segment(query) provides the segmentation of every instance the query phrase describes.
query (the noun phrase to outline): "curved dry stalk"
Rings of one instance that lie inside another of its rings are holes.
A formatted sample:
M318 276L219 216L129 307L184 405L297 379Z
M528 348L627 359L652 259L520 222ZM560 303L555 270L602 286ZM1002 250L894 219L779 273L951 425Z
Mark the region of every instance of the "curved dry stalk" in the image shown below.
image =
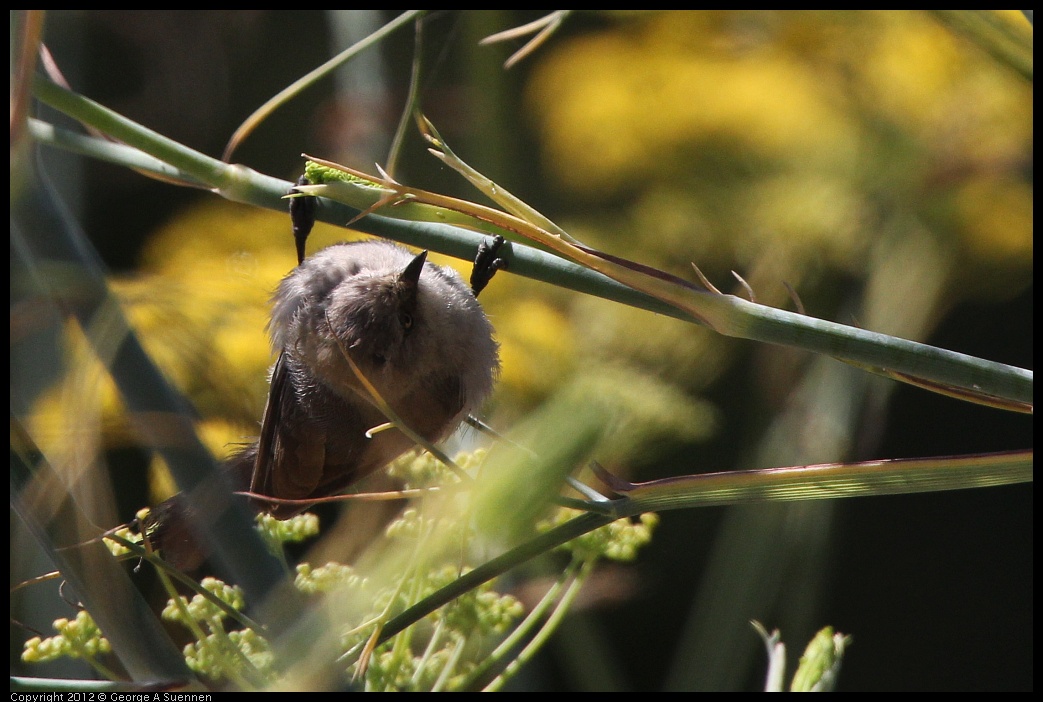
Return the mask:
M556 10L539 19L520 26L493 34L482 39L478 44L483 45L520 38L534 33L536 35L507 59L504 64L504 68L508 69L528 56L548 40L551 35L557 30L572 10Z
M304 90L362 51L379 42L389 34L412 21L427 11L421 10L411 10L405 12L368 36L308 73L279 92L254 111L236 130L228 142L222 154L222 161L230 162L233 153L247 136L274 111Z

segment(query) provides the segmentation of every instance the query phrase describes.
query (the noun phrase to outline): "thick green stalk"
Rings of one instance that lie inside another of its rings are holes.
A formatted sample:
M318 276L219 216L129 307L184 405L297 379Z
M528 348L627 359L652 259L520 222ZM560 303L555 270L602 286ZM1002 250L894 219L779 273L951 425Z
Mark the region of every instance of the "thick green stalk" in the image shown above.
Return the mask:
M734 296L714 294L649 276L608 259L580 250L550 233L549 241L582 253L582 264L513 241L507 254L510 272L689 321L703 321L722 334L823 353L873 369L885 369L895 377L912 376L920 381L1009 401L1011 408L1029 409L1033 400L1032 372L1026 370L750 302ZM540 230L517 217L469 203L395 185L390 187L357 188L352 202L338 204L327 200L319 210L321 220L342 226L351 221L354 229L466 259L473 258L477 246L488 233L506 227L516 233L520 227ZM39 78L33 85L38 98L67 114L157 158L229 199L275 209L285 209L284 195L292 185L240 165L227 164L187 148L86 99ZM352 222L355 217L386 198L389 190L412 198L405 206L382 206L381 215L369 214ZM656 294L640 291L621 281L636 282ZM612 277L590 269L590 264L610 273Z

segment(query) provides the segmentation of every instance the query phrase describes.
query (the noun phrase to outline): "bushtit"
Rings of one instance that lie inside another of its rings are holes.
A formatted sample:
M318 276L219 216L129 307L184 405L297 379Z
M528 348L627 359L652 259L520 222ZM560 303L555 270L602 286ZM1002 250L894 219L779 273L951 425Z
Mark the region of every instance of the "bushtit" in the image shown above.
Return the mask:
M388 422L358 378L345 354L407 426L432 443L447 437L489 395L500 364L492 328L475 296L503 262L495 253L503 241L499 238L492 246L480 248L470 289L455 271L426 261L427 251L416 255L393 243L382 240L337 244L310 256L282 280L274 295L270 331L273 348L280 353L272 374L269 396L258 441L230 459L227 466L234 485L260 495L303 500L333 495L380 468L416 444L395 427L367 435L368 431ZM181 501L177 498L155 509L150 536L168 560L185 569L196 568L204 555L186 525ZM305 508L257 502L254 507L284 519Z
M358 369L408 427L433 443L445 438L488 396L498 364L497 346L492 337L492 328L476 299L454 270L426 263L426 251L416 256L387 240L335 245L312 256L283 280L275 294L270 328L273 346L283 352L274 373L251 492L298 500L333 494L381 467L415 445L398 429L388 429L367 437L367 431L387 422L345 357L348 353ZM272 513L281 516L300 510L276 508Z

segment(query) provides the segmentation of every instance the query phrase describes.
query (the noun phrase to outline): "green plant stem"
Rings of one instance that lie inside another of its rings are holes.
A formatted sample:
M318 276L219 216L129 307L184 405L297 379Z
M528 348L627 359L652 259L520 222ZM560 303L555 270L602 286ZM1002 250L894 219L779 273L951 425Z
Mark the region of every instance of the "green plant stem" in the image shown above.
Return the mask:
M1023 32L997 15L996 10L935 10L931 12L943 23L970 40L1000 63L1009 67L1029 81L1033 81L1033 46L1031 25L1027 26Z
M276 109L316 82L332 73L335 69L361 52L377 44L393 32L420 18L426 10L408 10L379 29L300 78L268 100L245 120L233 135L225 149L223 160L230 160L232 153L245 137Z
M229 500L220 485L209 479L218 471L212 457L197 437L185 400L176 393L151 362L111 293L96 257L82 232L66 214L44 183L40 183L12 203L12 216L20 227L12 229L12 245L19 254L19 273L21 280L32 279L39 287L41 297L51 300L55 308L75 319L84 331L95 353L104 361L128 409L134 427L147 444L161 453L183 489L204 485L199 494L215 500L209 513L221 527L212 535L215 552L227 557L231 568L244 577L250 601L259 603L277 587L281 578L253 530L244 506ZM75 286L68 285L66 276L54 275L59 270L75 277Z
M468 676L467 680L461 686L462 690L471 691L488 679L492 672L503 669L492 682L484 685L483 689L488 690L497 680L506 679L506 670L509 665L503 663L515 648L519 646L530 634L533 629L543 620L546 613L560 601L559 595L567 582L575 583L576 563L570 563L569 567L562 571L552 585L525 617Z
M723 334L823 353L874 368L883 368L949 386L966 389L1030 406L1033 401L1033 373L1026 370L749 302L730 295L714 295L714 328ZM284 195L293 184L258 173L244 166L227 164L185 147L112 112L94 102L40 78L34 81L35 96L61 111L155 157L228 199L279 210L285 209ZM693 315L569 260L514 242L506 254L513 273L689 321L697 321ZM469 260L485 236L456 226L369 214L352 223L354 229ZM365 204L355 207L324 200L318 218L342 226L365 210ZM403 208L387 207L388 214L401 215Z
M81 510L75 491L61 474L44 458L15 414L13 404L10 419L10 477L12 514L17 514L47 557L69 585L72 597L87 608L129 676L137 681L189 681L192 676L178 650L153 617L148 605L118 562L96 536L99 531ZM24 242L12 225L12 249L18 253L11 261L25 264L30 257ZM37 314L46 319L46 289L37 289ZM42 284L38 272L31 268L27 272ZM46 202L37 202L44 211L36 214L46 215ZM61 299L56 293L51 300Z
M482 691L499 691L505 682L509 679L524 665L529 662L546 643L558 628L597 562L597 558L588 558L581 563L578 572L562 596L557 602L551 614L534 637L496 679L486 686Z
M382 631L378 643L385 641L427 615L461 595L498 576L517 565L599 527L612 522L616 518L594 513L587 513L565 523L497 557L466 573L451 583L406 610L386 623Z
M726 472L665 479L629 486L625 497L610 501L611 515L589 512L554 528L470 571L387 622L378 643L387 639L464 593L526 561L555 547L618 519L655 511L748 503L838 498L886 494L898 494L1013 484L1032 481L1033 453L1025 451L962 457L880 461Z
M916 493L1014 484L1033 481L1033 456L1031 450L981 455L934 458L881 460L847 464L833 464L711 473L658 480L631 486L625 493L628 499L614 503L617 516L634 516L645 512L706 506L732 505L755 502L771 502Z

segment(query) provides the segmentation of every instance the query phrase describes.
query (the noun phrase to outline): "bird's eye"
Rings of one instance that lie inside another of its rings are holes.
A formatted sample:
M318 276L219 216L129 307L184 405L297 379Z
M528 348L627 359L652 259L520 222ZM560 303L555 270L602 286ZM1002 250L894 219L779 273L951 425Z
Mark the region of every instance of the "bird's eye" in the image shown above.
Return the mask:
M376 366L381 366L387 363L387 359L386 356L380 353L374 353L373 356L373 361Z
M399 313L399 319L400 323L404 330L408 330L411 329L414 323L414 319L410 313L403 311Z

